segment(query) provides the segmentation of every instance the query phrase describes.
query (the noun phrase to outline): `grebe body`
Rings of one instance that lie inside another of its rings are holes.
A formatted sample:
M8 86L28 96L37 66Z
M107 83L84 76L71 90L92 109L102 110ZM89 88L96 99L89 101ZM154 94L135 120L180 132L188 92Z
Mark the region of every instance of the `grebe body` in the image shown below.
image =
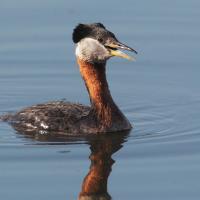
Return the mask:
M113 100L110 92L106 78L106 61L113 56L118 56L124 58L133 59L129 56L117 49L123 49L136 52L135 50L119 42L113 33L109 31L100 23L95 23L93 24L80 24L74 29L73 36L73 40L76 45L76 56L80 71L80 73L84 81L90 98L91 107L62 101L56 101L35 105L22 110L13 115L3 115L0 119L4 121L8 121L18 132L49 132L60 133L68 135L83 135L112 132L127 130L131 130L131 124L117 106Z

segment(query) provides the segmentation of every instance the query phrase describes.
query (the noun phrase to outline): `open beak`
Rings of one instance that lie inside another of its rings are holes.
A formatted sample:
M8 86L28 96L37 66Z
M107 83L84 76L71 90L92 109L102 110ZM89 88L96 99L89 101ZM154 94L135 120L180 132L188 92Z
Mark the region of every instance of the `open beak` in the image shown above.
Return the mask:
M123 58L134 61L136 59L132 56L128 56L130 55L123 53L125 52L120 51L119 49L131 51L135 53L136 55L137 53L137 51L130 47L128 47L128 46L117 41L111 41L113 42L109 42L104 45L109 49L111 56L115 56Z

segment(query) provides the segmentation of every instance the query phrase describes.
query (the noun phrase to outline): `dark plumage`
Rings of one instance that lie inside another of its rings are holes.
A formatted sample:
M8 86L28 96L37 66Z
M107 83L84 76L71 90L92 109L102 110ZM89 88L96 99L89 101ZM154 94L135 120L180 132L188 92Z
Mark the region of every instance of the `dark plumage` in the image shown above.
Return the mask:
M53 101L44 104L40 104L29 107L28 107L13 115L5 115L2 119L10 122L18 131L22 131L25 130L31 132L38 132L42 133L49 132L63 132L63 131L70 133L71 126L73 125L73 133L78 133L79 131L79 120L87 116L91 108L80 104L74 104L69 102L59 101ZM75 129L76 126L76 131Z
M92 24L81 24L77 25L73 32L72 38L74 43L78 43L81 39L88 37L96 39L100 39L102 40L107 38L111 36L115 38L114 34L107 30L106 29L104 25L100 23L96 23Z

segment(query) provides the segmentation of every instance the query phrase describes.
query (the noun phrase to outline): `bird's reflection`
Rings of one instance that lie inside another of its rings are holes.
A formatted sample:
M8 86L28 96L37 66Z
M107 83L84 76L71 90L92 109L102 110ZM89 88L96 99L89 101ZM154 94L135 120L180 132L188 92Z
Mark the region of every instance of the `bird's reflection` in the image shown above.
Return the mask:
M120 132L111 134L103 135L98 135L90 137L79 138L67 137L67 138L61 135L51 135L31 134L23 133L23 135L35 141L40 142L37 144L52 144L50 145L57 144L67 144L75 142L82 140L89 144L91 152L89 158L91 162L90 168L88 173L83 180L81 190L78 197L78 200L109 200L112 198L108 192L107 184L108 182L108 178L112 169L112 165L116 162L112 158L113 154L123 147L123 144L126 140L128 136L129 132ZM22 133L17 132L21 135Z
M108 192L107 186L108 178L111 172L113 163L116 162L112 159L112 155L121 148L122 148L123 144L126 140L128 133L126 132L127 133L123 133L115 134L111 135L99 136L90 140L89 141L91 152L90 156L89 157L91 161L91 163L90 168L88 173L85 177L83 181L81 191L79 195L79 200L108 200L112 199Z

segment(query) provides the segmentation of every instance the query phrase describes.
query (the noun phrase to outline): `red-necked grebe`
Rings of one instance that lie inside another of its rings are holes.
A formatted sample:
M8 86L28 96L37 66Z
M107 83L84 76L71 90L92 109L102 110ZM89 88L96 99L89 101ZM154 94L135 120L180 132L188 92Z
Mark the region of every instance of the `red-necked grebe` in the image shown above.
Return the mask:
M131 51L137 53L135 50L119 42L113 33L109 31L100 23L94 23L92 24L80 24L73 30L73 40L76 45L76 55L81 75L85 83L90 99L91 107L86 106L79 104L75 104L62 101L58 101L35 105L24 109L13 115L6 115L0 118L2 120L10 122L15 129L21 132L30 132L28 131L38 132L42 131L49 132L61 132L67 135L93 134L119 131L131 129L131 124L116 105L111 96L106 78L106 61L113 56L131 59L133 58L118 50L119 49Z

